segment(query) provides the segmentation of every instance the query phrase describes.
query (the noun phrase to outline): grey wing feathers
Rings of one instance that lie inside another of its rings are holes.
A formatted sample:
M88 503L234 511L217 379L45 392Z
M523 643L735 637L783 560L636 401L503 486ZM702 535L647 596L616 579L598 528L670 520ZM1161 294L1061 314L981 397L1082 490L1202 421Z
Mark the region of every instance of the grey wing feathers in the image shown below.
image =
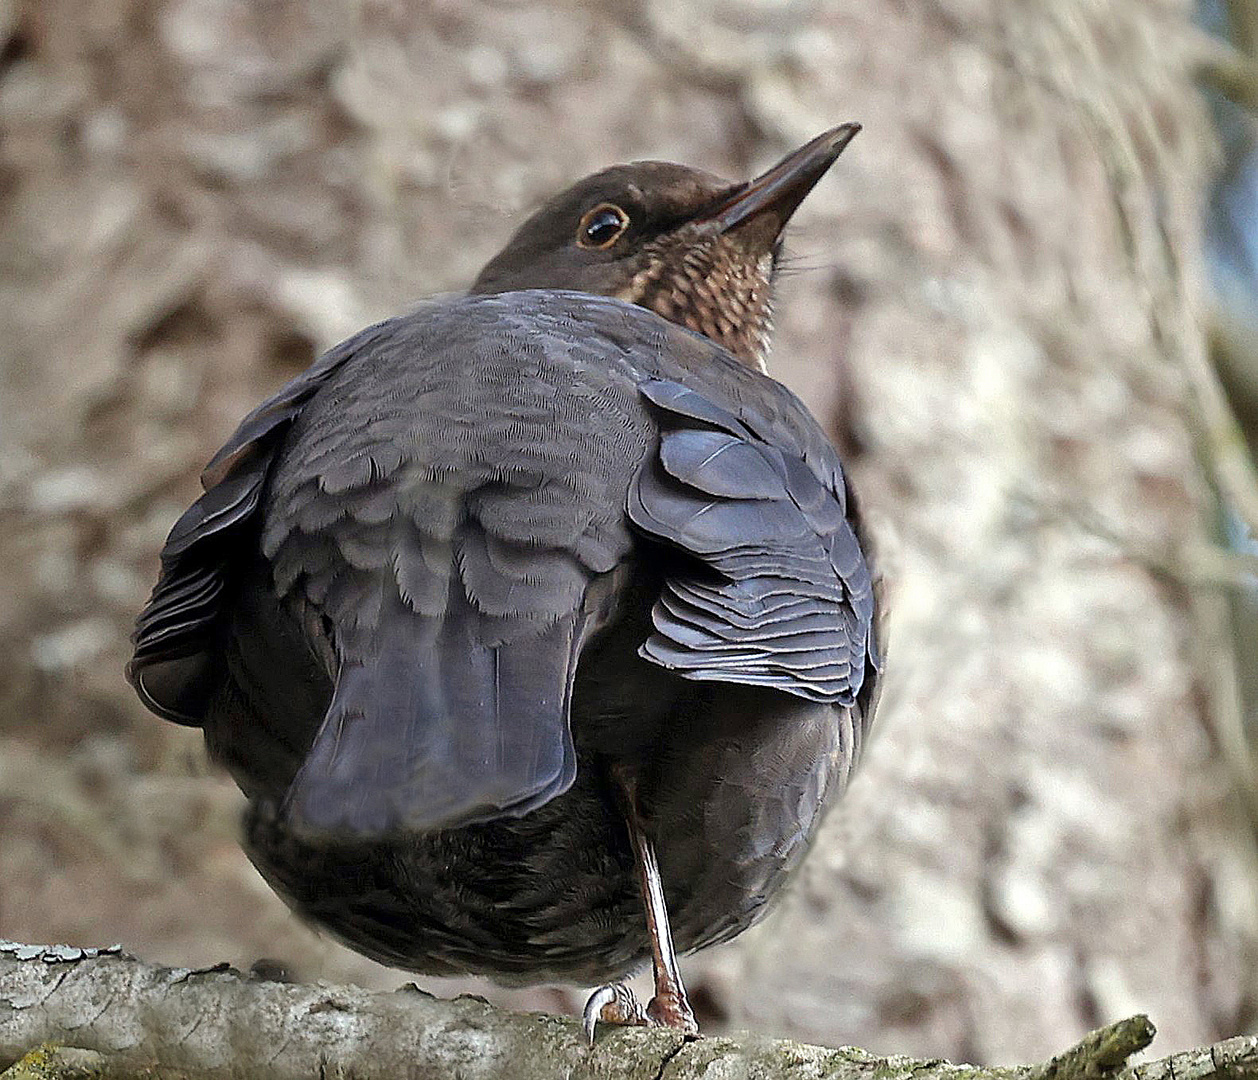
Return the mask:
M226 580L226 562L216 548L231 543L257 511L265 471L255 467L243 469L211 488L177 521L162 557L162 573L148 604L139 616L133 638L135 649L126 674L146 705L167 719L191 725L200 724L203 709L216 681L218 664L212 642Z
M642 532L695 556L695 573L670 576L652 613L654 631L641 648L642 656L687 678L770 686L810 700L853 704L876 661L872 636L873 599L870 575L848 516L841 473L833 453L818 474L796 446L785 445L745 407L738 416L694 390L670 380L649 380L639 388L661 416L660 453L640 470L629 492L629 517Z
M257 528L262 494L273 457L284 434L305 404L347 358L387 331L387 322L369 328L326 353L314 366L250 413L201 474L204 493L174 524L162 553L160 578L133 631L134 653L125 673L144 703L163 718L190 725L200 724L221 673L216 638L234 569L240 565L249 538Z

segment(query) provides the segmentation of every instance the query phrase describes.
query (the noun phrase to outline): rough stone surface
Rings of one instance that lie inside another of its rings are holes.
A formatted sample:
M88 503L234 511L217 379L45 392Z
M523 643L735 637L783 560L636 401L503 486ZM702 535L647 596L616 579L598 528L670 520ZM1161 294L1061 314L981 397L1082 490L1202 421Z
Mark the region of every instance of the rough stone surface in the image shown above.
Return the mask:
M866 766L780 913L737 943L686 962L705 1020L833 1044L993 1062L1040 1059L1102 1021L1142 1009L1154 1016L1166 1051L1229 1035L1254 1022L1257 910L1252 839L1237 826L1212 726L1228 665L1212 607L1176 578L1176 555L1212 530L1208 489L1195 458L1184 359L1201 347L1194 322L1200 190L1212 153L1189 76L1188 0L924 0L635 0L626 4L426 3L386 0L20 0L0 4L0 639L0 936L105 945L179 965L275 958L297 975L396 986L402 979L302 930L235 849L236 793L207 768L195 734L155 721L136 704L120 677L130 622L152 582L162 535L196 490L195 475L244 411L339 337L426 294L462 287L525 211L562 183L610 161L659 156L744 176L825 127L858 118L867 129L800 212L793 245L801 272L783 280L774 370L835 426L871 518L891 603L886 694ZM481 990L504 1002L571 1010L574 992Z

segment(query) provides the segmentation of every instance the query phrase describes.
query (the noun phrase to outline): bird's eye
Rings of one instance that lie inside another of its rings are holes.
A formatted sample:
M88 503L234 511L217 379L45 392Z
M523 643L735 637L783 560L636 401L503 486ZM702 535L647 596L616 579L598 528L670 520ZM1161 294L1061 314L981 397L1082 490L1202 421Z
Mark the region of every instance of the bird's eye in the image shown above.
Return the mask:
M582 217L577 232L577 242L579 246L589 249L602 250L608 248L622 235L629 225L628 215L619 207L609 203L601 203L585 213Z

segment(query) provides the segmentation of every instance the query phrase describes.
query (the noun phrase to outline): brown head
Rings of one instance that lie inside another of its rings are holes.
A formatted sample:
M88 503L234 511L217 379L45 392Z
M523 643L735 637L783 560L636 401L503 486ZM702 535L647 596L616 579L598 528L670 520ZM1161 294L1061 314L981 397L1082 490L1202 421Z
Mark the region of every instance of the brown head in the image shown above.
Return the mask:
M581 180L552 199L524 223L501 252L484 267L470 291L483 294L534 288L563 288L616 297L652 309L665 318L711 337L747 364L763 371L772 327L772 289L784 228L795 209L860 129L860 125L849 122L815 138L754 180L734 184L701 170L662 162L642 162L611 167Z

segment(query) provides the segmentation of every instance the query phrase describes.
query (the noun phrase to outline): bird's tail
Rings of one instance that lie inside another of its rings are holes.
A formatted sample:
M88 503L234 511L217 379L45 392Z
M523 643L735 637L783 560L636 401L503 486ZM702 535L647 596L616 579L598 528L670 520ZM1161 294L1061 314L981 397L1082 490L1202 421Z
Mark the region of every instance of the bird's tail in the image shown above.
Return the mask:
M457 826L504 815L521 816L566 790L576 775L575 753L569 727L569 706L583 619L576 611L530 633L515 633L509 642L495 642L489 621L469 603L456 576L446 611L439 617L418 615L396 595L387 604L374 628L342 651L335 689L326 717L290 790L286 804L299 823L309 828L377 832L403 827L430 830Z

